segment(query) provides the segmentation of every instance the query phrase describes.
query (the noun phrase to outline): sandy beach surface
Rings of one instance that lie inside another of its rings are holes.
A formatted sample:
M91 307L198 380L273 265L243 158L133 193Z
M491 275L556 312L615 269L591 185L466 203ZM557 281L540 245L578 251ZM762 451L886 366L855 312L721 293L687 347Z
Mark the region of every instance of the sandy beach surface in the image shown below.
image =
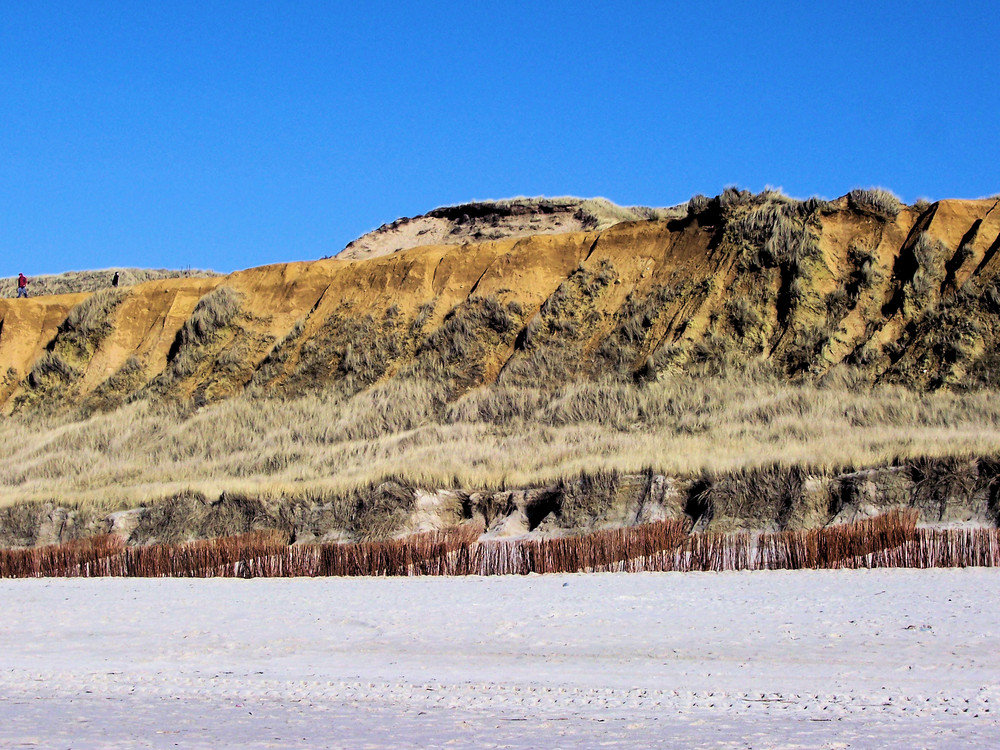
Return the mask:
M185 580L181 579L0 580L0 746L60 748L335 747L351 748L466 747L715 747L754 748L995 746L1000 736L1000 569L663 574L592 574L486 578Z

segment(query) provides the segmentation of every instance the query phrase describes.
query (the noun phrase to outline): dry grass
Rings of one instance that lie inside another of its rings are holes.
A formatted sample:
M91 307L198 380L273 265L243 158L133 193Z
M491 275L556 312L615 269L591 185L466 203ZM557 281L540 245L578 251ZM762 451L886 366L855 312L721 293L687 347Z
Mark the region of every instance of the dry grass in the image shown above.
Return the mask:
M0 480L3 505L32 501L112 510L141 504L191 491L216 500L223 492L248 493L265 500L345 493L392 477L418 487L496 488L541 485L584 474L654 472L690 477L766 466L808 466L817 470L884 465L921 456L990 456L1000 453L1000 400L994 392L919 394L891 386L863 392L847 386L818 387L746 380L677 378L640 386L617 383L573 384L551 389L496 386L474 390L448 404L442 384L397 379L347 398L327 391L287 400L238 398L200 408L139 402L76 422L67 416L13 415L0 426L0 459L7 468Z
M899 198L890 191L883 188L873 187L873 188L852 190L848 195L849 204L856 210L867 212L886 219L891 219L897 216L903 205Z
M572 207L576 209L578 217L588 229L601 230L622 222L679 218L684 215L684 207L656 208L641 206L620 206L603 197L584 199L568 196L562 197L519 197L483 203L486 207L493 206L503 209L509 209L514 206L521 206L541 211L541 206L556 207Z
M216 276L215 272L203 270L175 270L161 269L112 268L103 270L71 272L55 275L45 275L29 277L29 296L36 296L98 291L110 288L113 275L117 271L120 277L119 287L127 287L147 281L171 278ZM16 277L0 279L0 297L12 298L16 296Z
M81 350L92 349L113 330L112 315L124 298L124 291L119 288L99 290L71 309L60 329L60 334L69 343Z
M154 391L159 391L178 381L194 374L213 352L212 345L230 327L241 311L242 294L228 286L219 286L201 297L190 316L178 333L168 357L169 367L152 382Z

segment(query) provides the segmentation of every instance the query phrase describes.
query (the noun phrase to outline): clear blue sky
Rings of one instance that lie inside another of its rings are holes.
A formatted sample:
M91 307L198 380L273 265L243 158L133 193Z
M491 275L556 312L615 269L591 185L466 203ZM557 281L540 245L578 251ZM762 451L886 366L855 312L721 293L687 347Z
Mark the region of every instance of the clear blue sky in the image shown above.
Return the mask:
M119 266L212 268L219 271L329 255L379 224L446 204L519 195L603 196L622 204L669 205L734 184L755 190L778 185L791 195L835 197L859 186L883 185L905 199L982 196L1000 191L1000 14L991 3L532 2L342 3L331 2L5 2L0 11L0 276Z

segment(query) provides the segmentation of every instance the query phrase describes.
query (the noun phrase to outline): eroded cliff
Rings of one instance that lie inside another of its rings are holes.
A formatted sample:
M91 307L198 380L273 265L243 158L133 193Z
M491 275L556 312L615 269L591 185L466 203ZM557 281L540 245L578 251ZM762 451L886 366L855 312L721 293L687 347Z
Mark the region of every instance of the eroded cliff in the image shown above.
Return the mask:
M453 395L483 383L548 384L576 379L646 379L673 372L717 372L733 366L764 367L790 379L848 376L864 383L897 382L919 389L995 385L1000 292L997 286L1000 213L997 200L943 201L924 207L900 207L894 216L853 200L796 202L774 194L731 193L690 209L685 219L623 223L606 229L459 245L425 246L363 261L326 260L255 268L220 277L157 280L121 290L0 301L0 399L6 411L43 407L106 409L133 398L216 400L253 388L283 394L321 387L352 393L388 378L424 377L446 382Z

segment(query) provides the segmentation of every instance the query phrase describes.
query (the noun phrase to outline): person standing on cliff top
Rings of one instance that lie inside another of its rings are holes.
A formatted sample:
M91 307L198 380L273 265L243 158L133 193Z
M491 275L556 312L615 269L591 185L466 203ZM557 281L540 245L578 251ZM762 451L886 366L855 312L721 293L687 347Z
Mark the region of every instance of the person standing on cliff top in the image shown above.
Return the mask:
M23 273L19 273L18 277L17 298L21 298L22 297L27 298L27 288L28 280Z
M119 273L116 271L113 276L111 282L112 287L118 287L120 276L119 278Z

